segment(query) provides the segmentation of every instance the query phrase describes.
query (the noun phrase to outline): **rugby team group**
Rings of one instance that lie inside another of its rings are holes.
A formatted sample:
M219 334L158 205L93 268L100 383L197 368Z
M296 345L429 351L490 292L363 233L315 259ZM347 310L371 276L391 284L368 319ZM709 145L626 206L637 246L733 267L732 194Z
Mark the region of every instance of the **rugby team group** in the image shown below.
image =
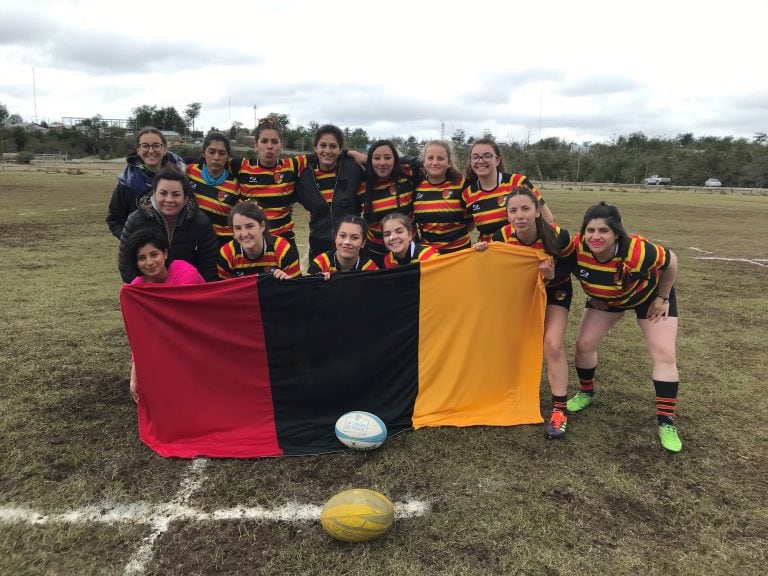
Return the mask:
M618 207L602 202L587 208L579 232L573 235L559 226L539 190L526 176L505 170L499 146L491 139L478 139L471 145L468 166L461 172L453 164L448 142L428 141L419 157L401 157L392 141L376 140L365 153L344 149L343 132L334 124L316 129L313 154L282 157L282 128L269 118L255 128L255 160L233 157L228 136L212 131L204 139L201 158L183 159L169 150L163 133L152 127L141 129L111 197L106 223L119 241L119 269L124 282L136 285L149 283L184 284L207 282L252 274L271 274L282 281L302 275L292 216L294 204L301 204L309 213L308 274L334 275L416 264L443 254L471 248L484 251L490 242L503 242L544 252L539 269L547 288L543 349L552 396L552 411L546 427L548 438L563 438L570 414L581 411L593 403L599 344L628 309L634 312L651 357L659 440L667 452L678 452L683 448L674 419L679 380L676 358L677 306L674 284L677 274L677 258L671 250L625 231ZM568 400L568 367L564 339L573 292L571 276L576 276L587 297L576 342L574 362L580 390ZM137 402L141 391L132 368L130 390ZM476 229L479 238L473 245L470 233Z

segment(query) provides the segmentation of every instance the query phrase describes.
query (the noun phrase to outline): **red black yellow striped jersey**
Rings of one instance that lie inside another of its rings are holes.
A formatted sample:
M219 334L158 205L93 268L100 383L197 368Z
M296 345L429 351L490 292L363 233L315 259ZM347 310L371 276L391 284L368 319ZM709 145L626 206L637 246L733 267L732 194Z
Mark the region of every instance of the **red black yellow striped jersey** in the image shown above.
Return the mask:
M590 297L604 302L613 307L627 309L636 307L644 302L655 293L659 282L660 272L668 267L670 260L669 251L660 245L654 244L638 235L630 234L629 246L605 263L597 260L578 234L572 240L576 255L576 274L585 293Z
M462 198L462 192L466 185L466 180L462 177L455 181L447 181L434 185L425 179L416 188L414 192L413 204L414 220L419 232L419 239L442 253L448 253L470 247L469 225L473 221L468 214Z
M385 268L393 268L410 264L417 263L439 256L439 254L433 247L422 244L418 244L412 241L410 246L403 259L398 258L391 250L384 258L384 264Z
M218 276L222 279L228 279L233 277L273 272L276 268L286 272L291 279L300 276L301 272L298 253L294 245L283 237L269 235L265 237L264 250L261 256L255 260L246 256L237 240L233 240L224 245L220 250L217 265Z
M384 245L381 221L384 216L391 213L398 212L409 216L413 216L413 173L409 163L404 161L401 164L401 174L396 183L392 177L385 181L376 183L369 195L366 189L366 183L362 181L358 194L364 217L368 225L368 230L366 248L375 253L384 255L387 251Z
M316 188L326 202L330 205L332 202L337 180L337 169L335 168L331 171L324 171L319 168L313 168L313 172L315 180Z
M555 287L568 282L575 267L575 249L568 231L554 224L550 224L555 231L557 236L557 245L560 253L556 255L555 266L555 275L553 279L544 281L546 286ZM544 245L540 237L537 236L536 240L531 244L527 244L517 238L514 227L510 224L508 224L493 234L492 241L498 242L502 242L513 245L528 247L539 251L545 253Z
M497 186L492 190L483 190L477 181L472 183L463 190L462 197L467 211L474 221L479 233L479 241L490 241L493 234L508 222L506 213L505 198L507 194L517 187L524 185L530 187L538 201L543 204L540 192L526 176L515 173L509 174L500 172Z
M231 209L239 200L238 182L234 175L218 185L210 185L205 182L202 173L203 164L199 163L192 163L186 165L186 173L190 181L198 206L208 217L221 244L232 238L232 230L228 223L228 219Z
M296 181L302 170L307 167L307 155L301 155L294 157L281 159L276 166L270 168L262 166L257 162L253 163L246 158L240 159L239 164L235 161L240 194L243 200L255 200L263 210L270 224L270 232L275 235L284 237L290 240L295 238L293 222L291 212L291 205L295 200L293 193Z
M335 250L322 253L313 259L308 268L308 274L314 274L324 272L328 272L332 274L337 273L348 273L364 271L379 270L378 266L370 259L364 256L360 256L355 266L351 269L347 271L340 270L335 255Z

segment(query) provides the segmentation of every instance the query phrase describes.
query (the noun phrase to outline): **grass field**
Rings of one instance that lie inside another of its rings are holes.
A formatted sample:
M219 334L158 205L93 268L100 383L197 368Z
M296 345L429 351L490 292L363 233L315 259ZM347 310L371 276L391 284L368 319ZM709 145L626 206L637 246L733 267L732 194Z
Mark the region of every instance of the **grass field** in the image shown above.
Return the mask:
M128 394L129 353L118 304L117 241L108 234L104 218L115 175L31 172L0 172L0 274L4 296L0 305L0 574L149 574L552 575L580 574L738 575L763 573L768 559L768 464L765 387L768 325L768 196L678 191L545 186L542 191L561 225L576 231L585 208L603 198L621 207L627 227L677 251L681 270L677 285L681 320L678 357L681 375L678 421L685 449L672 457L658 446L649 364L638 328L629 316L607 338L602 350L595 406L571 418L565 441L546 441L543 426L424 429L395 436L380 451L282 459L184 461L159 457L138 440L134 405ZM331 495L354 486L382 491L395 503L422 502L425 507L410 514L402 507L392 530L375 542L348 546L329 539L317 522L317 510ZM583 297L577 296L566 344L572 349ZM542 386L542 410L549 413L549 391ZM299 238L306 243L306 220L301 213Z

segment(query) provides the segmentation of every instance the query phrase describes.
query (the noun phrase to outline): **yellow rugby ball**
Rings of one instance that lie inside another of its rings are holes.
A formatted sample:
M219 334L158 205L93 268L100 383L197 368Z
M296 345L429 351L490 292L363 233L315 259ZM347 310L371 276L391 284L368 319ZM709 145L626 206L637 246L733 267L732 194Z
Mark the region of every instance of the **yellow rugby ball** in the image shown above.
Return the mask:
M325 531L335 539L346 542L361 542L373 540L386 532L392 525L394 518L394 509L390 500L382 494L368 489L351 489L339 493L329 499L321 511L320 520Z

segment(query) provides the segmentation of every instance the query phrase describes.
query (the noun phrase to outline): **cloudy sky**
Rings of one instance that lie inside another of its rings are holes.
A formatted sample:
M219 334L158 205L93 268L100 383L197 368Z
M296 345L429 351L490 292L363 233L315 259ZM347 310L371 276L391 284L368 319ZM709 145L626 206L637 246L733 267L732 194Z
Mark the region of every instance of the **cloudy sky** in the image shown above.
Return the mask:
M0 0L0 102L29 121L60 121L64 116L126 118L137 105L174 106L181 113L191 101L203 103L197 128L227 128L236 120L252 128L255 114L288 113L293 125L315 121L365 129L371 137L414 136L421 138L449 137L457 128L476 136L489 129L500 141L532 141L553 136L575 142L609 141L617 135L640 131L648 135L673 137L680 133L751 138L756 132L768 132L768 75L766 71L768 4L765 0L646 0L642 2L538 0L526 3L503 0L438 1L434 0L341 1L331 0L184 2L154 0L150 2Z

